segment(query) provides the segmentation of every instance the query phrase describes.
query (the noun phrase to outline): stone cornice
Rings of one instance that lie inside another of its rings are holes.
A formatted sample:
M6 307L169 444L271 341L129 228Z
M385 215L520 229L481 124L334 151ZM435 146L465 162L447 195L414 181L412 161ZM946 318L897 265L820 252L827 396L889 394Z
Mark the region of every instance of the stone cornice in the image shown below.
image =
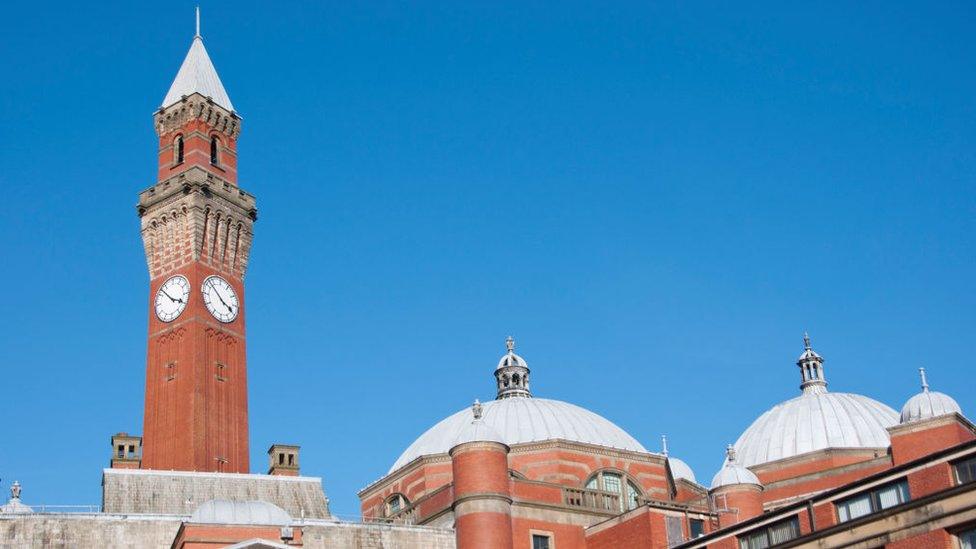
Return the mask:
M236 139L240 133L241 119L236 113L229 111L218 105L209 98L198 93L194 93L189 96L184 96L181 101L154 113L154 123L157 135L162 136L180 128L190 120L197 119L207 124L227 136Z
M902 435L921 431L954 423L960 424L971 432L976 434L976 426L964 416L958 413L951 413L897 425L886 428L890 435Z
M888 447L880 447L878 448L829 448L816 450L798 455L747 467L747 468L757 475L767 472L771 470L781 469L788 466L795 465L827 458L833 456L860 455L872 455L872 459L888 454Z

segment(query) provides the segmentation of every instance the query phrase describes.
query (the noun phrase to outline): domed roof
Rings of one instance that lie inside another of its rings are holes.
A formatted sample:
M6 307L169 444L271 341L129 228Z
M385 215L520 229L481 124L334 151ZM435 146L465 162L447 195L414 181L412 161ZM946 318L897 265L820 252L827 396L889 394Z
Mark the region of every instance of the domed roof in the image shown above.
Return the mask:
M886 428L898 424L898 415L893 409L868 397L856 394L828 392L823 370L823 359L810 348L809 337L805 337L806 350L797 363L801 370L801 396L778 404L760 416L739 438L735 444L739 464L748 467L827 448L884 448L891 444Z
M640 452L648 452L641 444L622 429L606 419L590 411L562 401L525 397L511 397L484 403L482 421L498 435L501 442L510 446L522 443L559 439ZM404 451L390 469L391 473L421 456L446 453L456 444L460 434L471 425L471 413L468 407L439 422L423 434Z
M200 524L255 525L263 525L286 526L292 524L292 519L288 513L281 508L271 503L263 501L234 501L219 499L204 502L194 510L188 522Z
M668 456L668 463L672 473L672 475L675 480L682 479L697 483L696 478L690 466L680 459L674 457Z
M827 448L884 448L891 444L886 428L898 424L898 414L888 406L862 395L843 393L815 393L811 392L779 404L763 414L743 433L735 444L741 463L747 467Z
M906 423L953 413L962 414L961 408L955 400L946 394L929 390L924 368L919 368L922 381L922 391L912 397L906 402L901 411L901 423Z
M720 471L713 477L710 489L715 489L724 486L747 484L762 485L757 476L736 460L736 450L730 445L727 449L727 458Z
M688 464L677 458L670 456L668 445L668 440L666 435L662 435L662 449L661 453L667 458L669 466L671 470L672 476L675 480L682 478L689 481L697 483L696 477Z

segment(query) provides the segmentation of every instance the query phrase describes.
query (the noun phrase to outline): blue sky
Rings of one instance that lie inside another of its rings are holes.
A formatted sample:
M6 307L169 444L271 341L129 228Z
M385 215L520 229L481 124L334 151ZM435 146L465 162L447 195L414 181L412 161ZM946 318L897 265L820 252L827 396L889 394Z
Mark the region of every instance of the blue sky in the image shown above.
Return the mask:
M792 6L768 3L731 7L721 3L335 3L205 2L203 38L244 124L239 147L240 185L257 196L260 211L247 285L252 469L263 473L270 443L301 443L303 473L322 477L336 513L358 515L357 490L381 476L411 441L442 417L494 392L492 371L510 333L532 368L534 394L573 402L605 415L655 451L664 432L672 448L706 483L723 459L723 450L767 407L798 394L796 360L809 329L833 390L863 393L897 408L918 389L917 366L928 366L932 386L952 394L968 413L976 413L970 357L974 333L976 122L974 9L965 3ZM27 503L97 503L112 432L142 430L148 279L134 207L138 192L155 181L156 145L151 120L191 42L194 4L56 3L9 4L0 24L0 187L4 196L0 237L6 268L0 270L0 362L3 368L2 489L19 478Z

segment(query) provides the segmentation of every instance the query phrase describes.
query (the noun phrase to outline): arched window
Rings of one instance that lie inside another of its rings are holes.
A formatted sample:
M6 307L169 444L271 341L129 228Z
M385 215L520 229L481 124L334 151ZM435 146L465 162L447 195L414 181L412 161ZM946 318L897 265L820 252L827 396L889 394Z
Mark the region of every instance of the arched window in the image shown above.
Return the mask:
M633 509L640 505L642 496L642 492L639 486L621 473L613 471L599 471L592 476L585 485L586 490L594 490L609 493L616 496L618 511L625 511ZM608 503L607 507L609 510L610 506Z
M220 165L219 158L219 140L216 136L212 136L210 146L210 160L211 164L216 165Z
M391 517L397 514L401 511L409 506L409 501L404 495L397 493L387 499L385 506L386 508L386 516Z
M178 135L175 140L174 145L174 163L179 164L183 163L184 159L184 140L182 135Z

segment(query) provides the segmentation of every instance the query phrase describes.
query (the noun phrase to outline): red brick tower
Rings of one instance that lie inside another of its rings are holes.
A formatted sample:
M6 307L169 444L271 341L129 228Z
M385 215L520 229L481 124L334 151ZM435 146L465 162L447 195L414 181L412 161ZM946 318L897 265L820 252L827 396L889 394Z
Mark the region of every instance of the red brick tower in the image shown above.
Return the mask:
M257 217L254 197L237 187L236 145L241 119L235 112L200 38L198 17L197 33L186 57L154 120L159 140L158 183L140 194L138 210L150 277L148 348L142 467L149 469L231 472L249 472L244 296L243 280L251 246L253 224Z
M453 511L455 516L456 541L458 549L509 549L513 548L512 503L508 463L509 447L502 442L500 437L481 421L482 406L476 401L473 407L473 421L460 434L449 452L452 462L454 489Z

